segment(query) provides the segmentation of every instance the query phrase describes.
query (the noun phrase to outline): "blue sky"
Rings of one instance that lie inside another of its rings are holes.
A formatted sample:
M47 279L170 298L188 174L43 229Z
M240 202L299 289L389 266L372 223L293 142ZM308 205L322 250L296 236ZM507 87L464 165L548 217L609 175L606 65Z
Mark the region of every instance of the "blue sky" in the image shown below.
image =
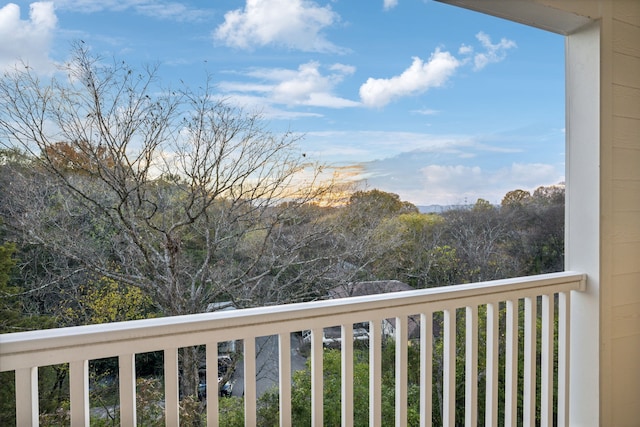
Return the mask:
M376 188L399 194L402 199L418 205L473 203L479 197L498 204L506 192L516 189L530 190L564 181L564 37L428 0L218 0L214 1L90 0L55 0L51 2L0 3L0 69L7 69L20 58L45 76L54 72L56 64L66 60L72 41L82 40L100 55L125 60L134 66L159 63L162 82L169 85L181 80L196 88L210 72L219 94L251 111L260 110L274 132L291 130L305 135L299 145L308 157L332 165L346 179L362 180L363 188Z

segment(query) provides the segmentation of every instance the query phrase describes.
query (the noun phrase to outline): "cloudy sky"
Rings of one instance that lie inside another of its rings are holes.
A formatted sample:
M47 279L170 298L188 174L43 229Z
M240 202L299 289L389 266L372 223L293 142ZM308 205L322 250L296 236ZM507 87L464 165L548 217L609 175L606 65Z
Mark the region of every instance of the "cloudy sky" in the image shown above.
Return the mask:
M81 39L100 55L124 60L135 66L158 62L163 83L183 81L196 88L209 72L221 96L248 109L262 111L273 131L291 130L305 134L300 146L309 157L333 166L347 177L362 180L363 186L396 193L416 205L473 203L479 197L498 204L505 192L559 183L564 180L564 42L563 37L427 0L218 0L214 1L114 0L56 0L48 2L0 2L0 69L6 69L21 59L44 75L51 75L69 54L70 43Z

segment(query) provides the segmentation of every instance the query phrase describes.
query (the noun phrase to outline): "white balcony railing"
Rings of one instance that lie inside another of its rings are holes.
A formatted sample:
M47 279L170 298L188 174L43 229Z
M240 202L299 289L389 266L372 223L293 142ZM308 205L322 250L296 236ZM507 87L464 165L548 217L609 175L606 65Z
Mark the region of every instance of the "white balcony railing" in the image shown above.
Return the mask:
M381 350L384 319L395 319L395 419L398 426L407 425L407 377L408 319L420 319L420 425L432 425L432 374L434 337L443 336L442 421L445 426L456 425L456 319L464 315L465 424L474 426L482 416L486 425L536 425L536 412L542 425L568 425L569 317L571 291L584 290L586 276L576 273L565 272L536 276L389 294L145 320L0 335L0 371L15 371L17 425L22 426L38 425L38 366L68 363L70 372L70 409L72 426L89 425L89 360L118 356L119 363L119 405L121 426L136 425L136 395L135 354L154 351L164 351L165 422L167 426L179 426L178 348L205 344L207 360L217 360L218 342L243 339L245 426L256 426L256 338L277 335L279 339L279 385L280 425L291 426L291 362L290 333L311 330L312 424L323 425L323 328L342 326L342 425L353 426L353 323L369 322L369 424L381 426ZM218 426L218 392L208 392L207 424ZM485 413L478 414L478 375L484 376ZM486 349L485 371L478 373L478 348ZM217 384L217 369L207 369L207 387ZM433 314L440 312L443 320L442 329L434 332ZM498 402L499 374L504 378L504 402ZM486 342L478 340L478 328L486 319ZM505 372L499 373L499 357L504 357ZM524 345L518 345L519 330L523 331ZM540 374L540 392L536 394L536 377ZM516 411L518 399L522 401L523 412ZM498 404L505 419L498 421ZM502 333L506 344L499 347L498 342ZM557 344L557 359L554 364L554 348ZM539 324L542 336L537 336ZM554 413L554 394L557 408Z

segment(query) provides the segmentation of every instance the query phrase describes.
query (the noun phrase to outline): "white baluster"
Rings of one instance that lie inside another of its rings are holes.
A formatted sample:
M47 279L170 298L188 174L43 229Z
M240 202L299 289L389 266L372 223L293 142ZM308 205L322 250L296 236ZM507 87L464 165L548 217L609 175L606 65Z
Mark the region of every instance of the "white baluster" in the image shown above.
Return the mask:
M178 348L168 348L164 350L164 371L165 393L165 426L175 426L179 425L179 404L178 367Z
M558 413L558 421L557 425L560 427L567 427L570 425L568 408L569 400L569 375L570 325L570 302L571 294L568 292L560 292L558 300L558 399L557 403Z
M136 426L136 385L135 362L135 354L119 355L119 385L120 407L120 418L121 426L126 427L132 427Z
M353 329L353 324L349 323L341 325L341 415L341 423L343 427L352 427L354 422L353 419L354 414L353 407L354 402L353 391Z
M256 403L257 399L256 386L256 341L255 337L244 338L244 393L245 415L245 426L252 427L256 425Z
M370 327L369 342L370 346L369 363L370 376L369 387L369 426L379 426L381 423L381 388L382 366L381 368L382 356L381 346L382 340L382 335L381 320L377 319L370 322Z
M15 370L16 396L16 409L17 425L29 427L34 426L38 426L39 422L38 382L38 367L19 369Z
M477 404L477 395L478 353L478 323L477 306L473 305L465 308L465 345L466 349L465 356L465 427L475 427L477 424L478 413Z
M291 355L291 335L288 331L287 333L281 333L278 335L279 351L279 394L280 392L279 402L280 426L285 427L291 426Z
M541 423L542 427L549 427L553 425L553 353L554 347L553 343L554 335L554 296L546 294L542 296L542 338L541 361Z
M395 317L395 324L396 326L395 337L396 344L395 353L395 418L397 427L405 427L407 424L407 405L408 387L407 383L408 345L408 324L407 316Z
M523 423L524 427L533 427L537 424L535 422L536 408L536 357L537 309L536 305L537 301L537 297L529 297L525 299L524 360Z
M69 377L70 387L70 397L71 427L82 426L89 426L90 417L89 408L89 385L88 360L74 361L69 363L70 379Z
M517 395L518 373L518 300L506 300L506 344L505 367L505 425L510 426L516 426L518 397Z
M486 309L486 394L485 417L485 426L492 427L497 427L498 405L498 342L499 332L498 317L499 305L498 302L487 304Z
M455 399L456 395L455 391L456 385L455 381L456 375L456 308L449 308L444 310L444 336L443 367L443 415L442 417L444 426L455 426L455 414L456 404Z
M219 408L218 395L219 391L218 376L218 342L211 342L206 345L205 353L207 367L206 372L206 392L207 414L207 426L218 426L219 420Z
M421 314L420 327L420 419L421 427L428 427L432 426L432 418L433 380L432 376L433 362L433 314L430 310Z

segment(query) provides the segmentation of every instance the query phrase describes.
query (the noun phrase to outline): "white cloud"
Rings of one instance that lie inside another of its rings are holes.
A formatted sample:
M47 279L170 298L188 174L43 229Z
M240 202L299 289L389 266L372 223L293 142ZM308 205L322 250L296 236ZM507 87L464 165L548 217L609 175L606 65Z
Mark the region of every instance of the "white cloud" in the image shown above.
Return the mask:
M237 9L226 13L224 22L214 32L214 38L230 46L243 49L249 49L260 46L273 45L304 51L325 52L338 52L342 50L327 40L321 31L339 21L339 16L329 6L321 7L311 0L247 0L244 9Z
M474 70L478 71L484 68L487 64L499 62L505 59L507 50L517 46L514 41L503 38L496 44L492 44L489 36L482 31L475 35L485 49L485 52L477 53L474 57Z
M471 45L462 44L458 49L458 53L462 58L457 58L449 52L436 49L426 63L418 57L414 57L412 65L399 75L389 78L369 78L360 88L360 96L364 105L371 107L382 107L396 99L401 97L417 95L425 92L432 87L440 87L447 83L459 67L467 65L475 51ZM473 57L474 70L479 71L488 64L499 62L505 59L507 50L516 47L516 43L503 37L498 44L492 44L490 38L485 32L480 32L475 36L484 48L483 52L476 53Z
M92 13L105 11L124 12L122 11L132 10L139 14L146 16L163 20L172 20L180 22L195 22L204 20L212 15L212 11L201 9L190 8L181 2L148 0L56 0L56 7L82 13Z
M432 109L421 109L419 110L412 110L411 112L416 114L423 115L436 115L440 113L440 111Z
M16 65L21 61L38 72L46 74L54 71L54 63L49 57L50 46L57 24L57 18L55 14L53 2L35 2L30 5L29 14L29 20L20 20L20 6L10 3L0 9L0 59L0 69L5 70Z
M517 189L523 189L531 191L540 186L557 184L565 179L562 174L554 165L535 163L530 164L522 163L513 163L512 165L493 170L478 166L448 165L428 165L420 170L421 174L413 187L402 191L406 198L418 204L446 204L474 203L479 197L494 203L499 203L507 192Z
M260 96L247 95L237 92L238 93L226 94L219 98L227 103L240 107L245 111L259 113L264 119L271 120L293 120L303 118L315 117L315 119L323 115L315 112L305 112L295 111L279 108L272 103L267 98Z
M463 44L464 45L461 45L458 51L459 54L462 55L466 55L471 54L474 50L472 46Z
M343 75L349 75L355 73L356 69L356 67L354 66L337 63L332 65L328 68L332 71L334 71L338 72Z
M373 107L382 107L397 98L422 93L433 87L439 87L445 84L462 63L448 52L444 52L437 49L425 64L419 57L414 57L412 65L401 74L388 79L379 79L369 78L360 88L360 97L365 105Z
M384 10L389 10L395 8L398 4L398 0L383 0L383 6Z
M339 97L333 94L335 87L347 76L355 72L355 67L342 64L334 64L329 67L329 73L324 74L320 63L311 61L300 65L297 69L254 69L244 74L252 78L260 79L262 82L222 82L217 86L231 95L235 93L248 93L261 94L264 98L263 102L291 106L307 106L337 108L353 107L359 105L358 102Z

